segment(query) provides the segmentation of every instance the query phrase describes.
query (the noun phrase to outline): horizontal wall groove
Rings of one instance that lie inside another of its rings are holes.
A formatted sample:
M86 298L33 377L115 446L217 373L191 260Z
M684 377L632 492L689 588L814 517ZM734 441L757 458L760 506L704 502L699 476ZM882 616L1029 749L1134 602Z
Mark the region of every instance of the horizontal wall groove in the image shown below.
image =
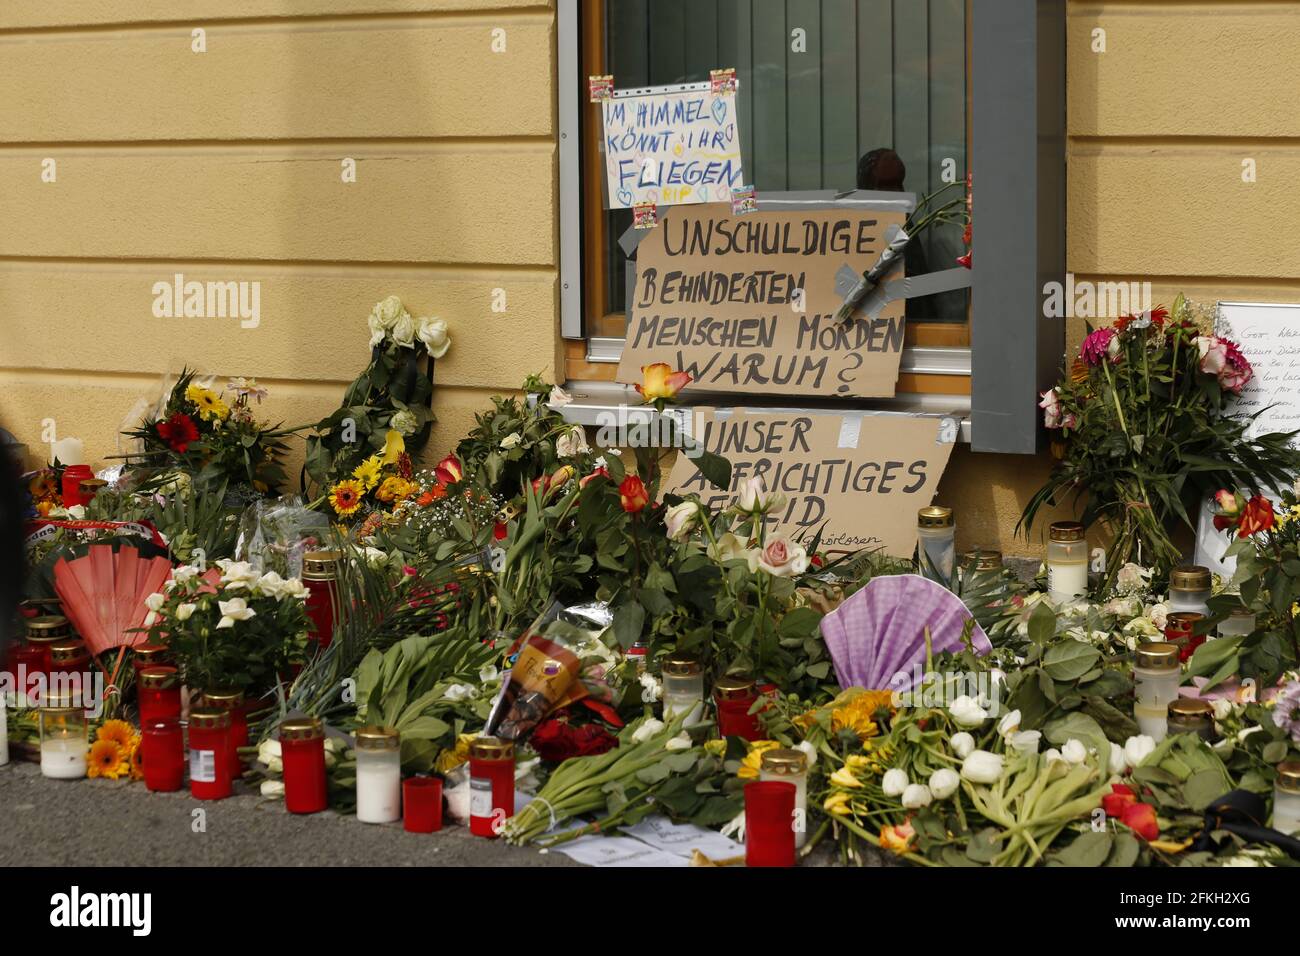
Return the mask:
M1085 147L1090 151L1147 149L1163 151L1196 150L1214 150L1243 148L1293 151L1300 147L1300 135L1256 136L1166 135L1134 135L1068 134L1067 147L1072 150L1076 147Z
M9 366L0 364L0 381L41 379L58 381L67 380L83 386L87 379L98 379L105 383L138 383L147 388L155 387L162 379L165 373L143 372L127 370L44 368ZM352 382L353 378L316 378L312 379L286 378L258 375L256 379L257 383L270 389L293 389L302 391L343 388ZM435 365L435 382L438 396L444 397L461 392L478 394L511 391L497 386L438 383ZM200 368L196 370L199 377L214 376L218 381L226 377L225 373L216 373ZM357 358L357 375L364 371L369 354L359 354ZM273 403L273 397L263 404L264 409ZM174 376L179 368L169 373ZM260 417L268 417L264 411Z
M63 34L164 33L195 29L260 28L277 25L312 29L361 27L379 29L401 28L436 21L437 25L484 25L487 20L494 25L504 20L514 23L548 23L554 21L555 11L545 4L517 8L465 9L461 10L324 14L298 14L231 17L202 17L168 20L127 20L103 23L58 24L39 26L0 27L0 41L10 37L39 37Z
M546 281L556 279L557 269L543 265L512 263L446 263L412 261L271 259L194 258L177 260L150 257L80 257L24 256L0 254L0 272L8 268L35 265L62 269L83 267L90 270L146 272L151 269L159 271L182 271L187 267L210 269L215 266L271 272L310 271L319 274L337 273L341 275L425 272L443 279L473 280L505 275L516 278Z
M484 151L549 152L555 149L556 137L547 135L501 136L490 135L478 137L369 137L361 138L189 140L167 139L130 141L0 142L0 155L57 151L65 155L107 156L152 150L171 157L191 151L246 153L253 149L260 152L288 154L285 158L300 158L325 161L337 160L346 157L371 160L444 152Z

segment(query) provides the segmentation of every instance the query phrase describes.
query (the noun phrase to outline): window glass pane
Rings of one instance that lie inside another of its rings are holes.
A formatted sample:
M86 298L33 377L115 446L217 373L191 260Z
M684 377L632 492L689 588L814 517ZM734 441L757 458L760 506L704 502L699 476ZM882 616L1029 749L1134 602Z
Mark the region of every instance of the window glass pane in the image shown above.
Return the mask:
M941 187L946 160L959 180L966 176L966 47L965 0L605 0L605 72L613 75L616 88L707 81L711 69L735 66L740 82L738 109L746 180L762 191L869 188L905 190L923 196ZM909 247L906 272L912 275L949 268L964 251L960 227L943 225ZM631 224L631 210L606 211L606 293L611 310L621 311L626 295L625 261L616 240ZM967 290L907 302L908 320L966 322Z

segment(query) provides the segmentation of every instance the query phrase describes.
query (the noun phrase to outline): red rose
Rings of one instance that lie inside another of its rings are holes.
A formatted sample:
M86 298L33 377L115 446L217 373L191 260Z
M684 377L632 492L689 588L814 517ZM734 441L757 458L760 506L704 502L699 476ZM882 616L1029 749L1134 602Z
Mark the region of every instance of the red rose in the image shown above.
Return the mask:
M536 728L530 739L533 749L546 761L559 762L574 756L592 756L602 754L617 746L617 738L596 723L576 727L564 720L552 718L545 721Z
M1243 539L1262 531L1267 531L1273 528L1275 523L1275 516L1271 502L1262 496L1256 495L1250 499L1242 510L1238 525L1238 536Z
M600 466L591 473L582 478L579 483L580 487L585 488L588 483L598 477L603 477L607 479L611 477L609 472L605 466Z
M457 457L453 454L449 454L435 466L435 474L439 482L444 485L455 484L463 479L463 466Z
M166 421L157 423L156 428L160 438L174 451L182 454L186 452L189 444L199 438L199 433L196 425L190 417L182 413L176 413L169 417Z
M649 502L648 492L642 480L637 475L630 475L625 478L619 487L620 498L623 509L630 513L637 513L644 509Z
M1136 802L1124 808L1121 817L1121 822L1141 838L1149 842L1158 838L1160 833L1155 808L1149 804Z
M1128 807L1134 805L1137 801L1136 795L1132 789L1122 784L1112 784L1112 793L1103 796L1101 804L1108 818L1121 818Z

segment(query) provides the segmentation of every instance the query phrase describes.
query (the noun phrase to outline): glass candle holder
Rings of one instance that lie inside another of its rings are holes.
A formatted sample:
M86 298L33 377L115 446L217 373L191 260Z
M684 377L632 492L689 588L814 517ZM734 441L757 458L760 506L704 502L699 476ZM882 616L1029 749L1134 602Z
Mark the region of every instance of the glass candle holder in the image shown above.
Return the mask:
M181 700L179 675L176 666L159 665L142 669L138 675L137 696L141 722L169 718L179 719L181 715Z
M648 655L648 646L640 642L634 642L625 652L625 657L635 662L636 674L639 678L646 671Z
M1168 713L1167 706L1152 706L1139 703L1134 705L1134 718L1139 730L1139 734L1148 736L1158 743L1168 735Z
M306 610L311 622L311 636L324 648L330 645L339 609L338 575L343 552L336 550L317 550L304 553L301 579L309 594L306 603Z
M8 765L9 760L7 714L8 705L4 695L0 695L0 766Z
M1179 649L1173 644L1162 642L1140 644L1136 650L1133 672L1135 683L1135 698L1138 704L1163 711L1177 698L1182 675L1179 661Z
M406 831L416 833L431 833L440 830L442 825L442 781L439 777L425 776L416 776L403 781L403 826Z
M81 481L95 477L89 465L81 464L67 466L63 472L61 485L62 503L65 508L84 504L80 492Z
M1187 661L1199 646L1204 643L1206 638L1204 634L1195 634L1194 630L1206 616L1198 612L1172 612L1167 615L1165 633L1166 642L1173 644L1179 649L1179 661Z
M1208 742L1214 739L1214 729L1213 708L1208 702L1197 698L1179 697L1167 706L1167 734L1193 733Z
M34 685L46 672L47 649L43 646L27 642L14 647L11 657L11 662L17 707L27 706L29 699L36 696L36 689Z
M152 792L173 792L182 789L184 775L185 751L182 730L178 719L169 717L141 722L141 762L146 786Z
M324 811L328 805L328 788L324 744L324 724L319 718L302 717L285 720L279 726L285 800L285 808L289 813L308 814Z
M228 711L211 707L196 707L189 710L190 792L196 799L217 800L229 797L232 792L232 778L230 770L230 715Z
M929 506L918 510L918 549L917 553L919 570L922 576L943 582L951 582L955 568L955 518L951 508L940 506Z
M38 713L41 774L49 779L80 779L86 776L89 745L88 728L84 708L69 694L48 696Z
M132 667L137 680L141 671L149 667L172 665L168 650L164 645L151 643L143 643L132 647Z
M476 835L495 839L506 819L514 815L514 785L515 763L514 746L511 741L486 736L477 738L470 745L470 831Z
M1206 616L1210 613L1207 604L1212 592L1212 576L1210 571L1202 566L1182 566L1171 570L1169 582L1169 604L1171 612L1190 612Z
M1063 521L1050 524L1046 564L1049 597L1056 603L1067 602L1086 595L1088 590L1088 548L1084 526L1080 522Z
M1275 782L1272 828L1288 834L1294 834L1300 831L1300 761L1285 761L1277 766L1277 776Z
M25 632L28 643L41 650L41 664L38 673L47 674L50 668L50 645L72 637L71 629L67 619L61 615L45 615L28 619L25 625Z
M395 822L400 819L401 783L400 736L397 730L389 727L367 726L356 730L356 817L361 822L378 824Z
M90 654L83 641L77 638L64 638L49 645L49 674L80 674L85 672L90 664Z
M1238 636L1247 636L1253 633L1256 628L1256 615L1247 608L1241 607L1232 610L1227 618L1218 624L1217 633L1219 637Z
M795 813L796 789L794 784L783 781L761 781L747 783L744 788L746 867L792 867L795 863L795 830L793 825Z
M739 737L748 741L763 739L764 729L757 713L750 713L758 698L755 682L752 678L735 675L725 675L716 681L713 688L719 734L723 737Z
M684 713L688 714L697 707L701 707L704 699L704 679L702 665L693 657L681 655L672 655L662 660L661 669L663 689L663 715L665 720L671 720L674 716Z
M794 813L792 819L795 835L795 847L802 847L806 841L807 803L806 793L807 777L807 757L803 751L792 749L776 749L763 752L761 757L760 768L760 781L771 781L793 783L796 788L796 795Z
M200 696L199 701L200 705L225 710L230 714L230 772L233 779L239 779L243 773L243 763L238 748L249 746L249 730L247 720L247 713L243 691L235 688L206 689Z
M89 478L81 480L78 486L78 493L83 506L88 505L96 498L98 494L106 489L109 484L107 480L98 478Z

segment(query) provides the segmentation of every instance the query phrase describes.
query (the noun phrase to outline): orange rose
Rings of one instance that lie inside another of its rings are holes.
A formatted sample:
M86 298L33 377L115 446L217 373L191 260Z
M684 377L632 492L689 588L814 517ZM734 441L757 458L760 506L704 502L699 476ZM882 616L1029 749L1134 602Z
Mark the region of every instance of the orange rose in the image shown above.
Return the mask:
M628 475L619 486L620 499L623 509L630 513L637 513L644 509L649 502L648 492L642 480L637 475Z
M646 402L652 402L659 399L673 399L688 384L692 381L690 374L683 371L674 371L665 363L657 363L642 367L643 383L634 387Z

